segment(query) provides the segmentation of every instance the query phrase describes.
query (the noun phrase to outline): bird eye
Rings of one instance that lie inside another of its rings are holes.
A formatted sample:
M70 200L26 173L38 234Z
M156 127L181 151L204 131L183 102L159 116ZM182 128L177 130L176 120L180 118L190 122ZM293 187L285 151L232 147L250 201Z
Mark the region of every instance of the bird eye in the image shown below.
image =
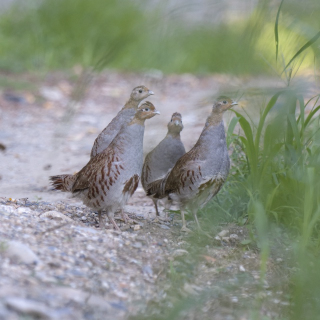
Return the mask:
M149 108L146 108L143 110L148 111L149 111Z
M227 104L227 101L225 100L224 99L223 104Z
M140 88L139 93L142 93L142 89L141 90Z

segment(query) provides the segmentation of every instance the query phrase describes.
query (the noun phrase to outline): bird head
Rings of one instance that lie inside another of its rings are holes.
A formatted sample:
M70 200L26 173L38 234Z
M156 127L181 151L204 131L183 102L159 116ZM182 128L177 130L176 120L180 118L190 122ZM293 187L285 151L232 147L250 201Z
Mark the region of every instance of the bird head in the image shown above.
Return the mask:
M133 89L131 95L130 94L131 99L135 100L136 101L141 101L149 96L154 94L155 93L144 86L138 86Z
M213 107L212 112L217 113L222 113L231 108L235 105L239 104L238 103L231 99L227 97L222 96L221 98L220 96L214 104Z
M135 117L141 120L144 120L149 119L157 115L161 113L157 110L156 109L152 103L148 101L146 101L140 105L136 112Z
M179 133L183 130L182 117L180 113L176 112L172 115L170 122L168 124L168 131L171 133Z

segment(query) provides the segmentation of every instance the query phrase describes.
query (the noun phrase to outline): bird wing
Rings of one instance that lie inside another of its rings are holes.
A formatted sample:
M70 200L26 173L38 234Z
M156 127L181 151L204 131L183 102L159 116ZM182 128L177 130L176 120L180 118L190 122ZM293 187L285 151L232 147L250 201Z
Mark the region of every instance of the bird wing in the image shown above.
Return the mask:
M107 184L112 185L114 179L115 181L120 173L119 169L124 168L115 153L115 150L111 148L108 148L101 153L100 153L90 160L86 166L82 170L78 172L76 180L72 188L72 192L75 192L89 188L91 183L98 180L99 182Z
M142 169L141 182L145 190L146 190L148 181L149 181L149 176L151 172L149 165L150 157L151 157L151 153L148 153L144 161L143 167Z
M205 163L198 158L198 153L196 149L191 149L190 151L181 157L171 171L167 178L165 189L165 194L168 195L171 193L179 192L180 189L188 188L192 188L196 181L201 183L205 183L209 178L205 177L202 172L201 166Z

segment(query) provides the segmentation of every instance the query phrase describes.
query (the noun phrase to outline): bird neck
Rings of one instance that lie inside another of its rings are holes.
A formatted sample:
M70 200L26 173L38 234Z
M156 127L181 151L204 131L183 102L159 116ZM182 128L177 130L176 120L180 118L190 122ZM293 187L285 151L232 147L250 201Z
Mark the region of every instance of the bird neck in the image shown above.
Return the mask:
M223 121L222 116L221 114L221 117L212 117L212 115L210 115L207 120L202 132L196 144L196 146L203 146L207 148L211 149L211 147L224 141L225 141L225 134Z
M171 137L175 139L180 139L180 132L171 132L169 131L166 136L169 137Z
M141 119L135 116L129 123L128 126L130 126L135 124L140 125L144 127L145 123L145 120L147 119Z
M214 126L218 125L222 122L223 118L223 113L212 112L208 118L207 119L206 123L205 128L210 126Z
M140 101L137 101L131 98L125 103L125 104L123 108L124 109L137 109Z

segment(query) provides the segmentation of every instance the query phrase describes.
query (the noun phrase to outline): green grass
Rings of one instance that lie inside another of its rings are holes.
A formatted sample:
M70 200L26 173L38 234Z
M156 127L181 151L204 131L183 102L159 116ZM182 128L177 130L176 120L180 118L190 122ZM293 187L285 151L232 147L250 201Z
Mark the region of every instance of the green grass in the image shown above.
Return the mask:
M247 93L248 106L235 114L229 125L227 140L233 151L231 158L233 163L227 183L218 195L200 214L202 223L208 232L216 233L220 224L232 222L241 225L247 223L251 244L260 254L261 286L268 272L268 262L271 258L275 240L282 244L282 235L286 235L291 258L284 265L282 272L287 275L284 293L291 303L290 307L283 307L282 319L288 320L303 319L317 319L320 312L320 268L319 261L320 235L320 128L319 120L320 100L318 95L309 100L291 86L291 81L299 70L318 68L320 53L319 45L320 9L317 1L283 1L272 7L268 1L260 1L256 10L247 18L224 22L218 25L183 25L176 16L168 16L164 23L161 7L143 10L144 3L96 0L41 1L35 6L14 7L2 14L0 21L0 68L11 71L69 69L77 65L98 70L109 68L138 71L152 69L159 69L165 72L189 72L202 74L215 72L240 74L267 73L275 74L284 79L288 86L272 93L265 93L261 105ZM161 309L159 317L143 316L149 319L178 319L182 309L201 309L205 300L217 298L221 293L213 291L198 299L180 298L178 293L186 280L191 278L196 262L182 260L178 266L171 263L168 267L168 278L176 286L169 296L171 308ZM214 245L208 239L195 236L188 240L195 255L202 251L205 245ZM263 319L259 313L262 303L257 293L257 298L249 307L251 319ZM225 296L234 290L224 283L222 278L216 289L223 288ZM250 110L262 110L253 121ZM236 126L241 128L240 133L233 133Z
M50 0L41 1L36 0L19 4L2 13L0 21L0 69L13 71L38 70L69 69L77 65L98 70L109 68L138 71L152 69L158 69L167 73L172 72L180 73L187 72L204 74L214 72L241 74L272 72L272 68L280 73L281 63L288 63L298 49L319 31L319 24L309 22L307 13L302 9L314 2L309 0L304 5L293 2L283 4L278 26L279 36L279 61L282 53L289 59L284 62L274 63L273 13L276 8L263 0L251 15L231 22L226 20L219 24L211 23L187 24L179 14L179 9L182 13L184 8L178 9L174 13L164 14L165 3L152 7L142 0L137 1L95 0L91 1L81 0ZM315 55L319 53L317 44L312 44L302 62L302 68L312 68ZM313 17L320 13L320 8L313 8Z

